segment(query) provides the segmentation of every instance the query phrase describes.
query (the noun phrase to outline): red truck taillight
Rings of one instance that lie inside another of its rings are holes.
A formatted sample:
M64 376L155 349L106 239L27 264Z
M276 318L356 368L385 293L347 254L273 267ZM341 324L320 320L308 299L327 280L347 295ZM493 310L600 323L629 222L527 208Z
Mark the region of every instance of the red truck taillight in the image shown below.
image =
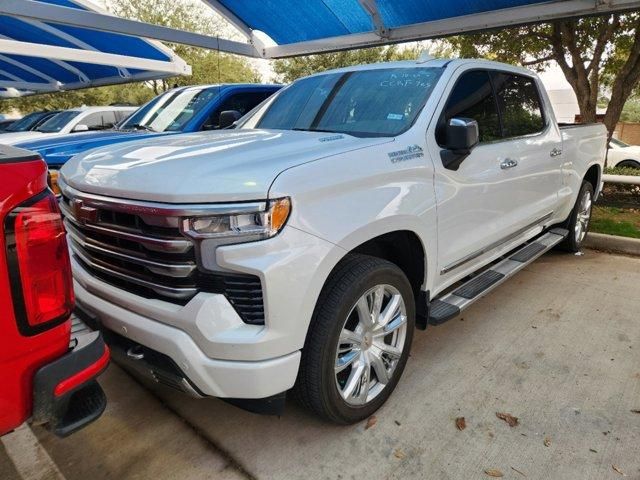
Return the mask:
M74 302L71 271L65 231L55 197L50 191L46 190L37 196L20 205L8 214L5 220L6 252L9 268L14 309L20 332L24 335L34 335L66 321L71 313Z

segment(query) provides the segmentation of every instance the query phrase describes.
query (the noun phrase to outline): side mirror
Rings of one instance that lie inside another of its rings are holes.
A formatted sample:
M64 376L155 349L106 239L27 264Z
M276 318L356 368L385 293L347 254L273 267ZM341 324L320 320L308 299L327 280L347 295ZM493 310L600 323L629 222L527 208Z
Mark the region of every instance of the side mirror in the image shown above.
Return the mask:
M89 131L89 127L87 125L83 124L78 124L73 128L73 132L84 132Z
M451 118L446 127L446 148L455 152L467 153L479 143L479 127L477 121L467 118Z
M219 121L219 129L229 128L231 125L242 117L241 113L235 110L228 110L220 112Z
M441 151L441 158L446 169L457 170L464 159L470 154L472 149L479 143L479 127L477 121L468 118L456 117L450 119L445 126L445 141L444 150Z

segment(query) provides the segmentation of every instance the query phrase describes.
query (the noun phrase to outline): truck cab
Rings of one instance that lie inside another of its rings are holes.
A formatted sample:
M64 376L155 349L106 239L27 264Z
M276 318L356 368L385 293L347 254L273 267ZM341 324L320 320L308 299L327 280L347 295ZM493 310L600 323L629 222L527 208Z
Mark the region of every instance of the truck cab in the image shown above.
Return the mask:
M3 146L0 150L0 175L3 181L0 185L0 307L0 376L3 385L0 391L0 435L7 433L27 420L37 424L44 424L59 436L66 436L101 416L106 404L106 398L95 378L109 365L109 351L100 333L88 331L79 320L71 318L74 305L71 270L65 234L55 196L47 187L46 166L43 160L31 152Z
M303 405L329 421L348 424L366 418L384 403L397 384L408 358L414 331L448 321L553 247L578 252L587 233L592 203L599 194L607 135L603 125L559 126L539 78L526 69L480 60L423 59L343 68L299 79L272 96L227 132L206 132L100 149L74 158L61 169L62 207L69 233L78 302L103 328L120 361L192 395L218 397L252 410L279 412L291 388Z

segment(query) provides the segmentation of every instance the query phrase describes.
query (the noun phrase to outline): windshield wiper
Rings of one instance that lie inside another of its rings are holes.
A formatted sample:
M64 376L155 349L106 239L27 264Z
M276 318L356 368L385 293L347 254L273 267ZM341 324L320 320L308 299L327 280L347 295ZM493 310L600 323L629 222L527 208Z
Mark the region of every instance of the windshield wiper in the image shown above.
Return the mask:
M128 128L126 129L140 130L144 130L150 132L157 132L155 129L147 125L139 124L134 124L126 127Z
M297 131L320 132L323 133L345 133L339 131L324 129L322 129L300 128L296 127L297 128L293 128L290 130Z

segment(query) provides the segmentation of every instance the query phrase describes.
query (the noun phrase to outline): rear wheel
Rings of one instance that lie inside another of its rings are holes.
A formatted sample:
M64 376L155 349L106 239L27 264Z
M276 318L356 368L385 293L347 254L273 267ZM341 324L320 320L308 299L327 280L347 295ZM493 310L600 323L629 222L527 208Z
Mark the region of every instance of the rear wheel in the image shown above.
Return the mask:
M583 181L575 206L565 226L569 230L569 234L561 245L564 250L571 252L578 252L581 248L588 231L591 217L594 191L590 182Z
M640 169L640 162L639 162L635 160L624 160L616 165L616 167L629 168L633 168Z
M415 311L413 293L409 282L403 272L394 264L378 258L362 255L349 255L338 266L327 281L317 305L304 348L296 388L297 396L303 405L328 420L339 423L353 423L368 417L383 404L395 388L407 361L415 324Z

